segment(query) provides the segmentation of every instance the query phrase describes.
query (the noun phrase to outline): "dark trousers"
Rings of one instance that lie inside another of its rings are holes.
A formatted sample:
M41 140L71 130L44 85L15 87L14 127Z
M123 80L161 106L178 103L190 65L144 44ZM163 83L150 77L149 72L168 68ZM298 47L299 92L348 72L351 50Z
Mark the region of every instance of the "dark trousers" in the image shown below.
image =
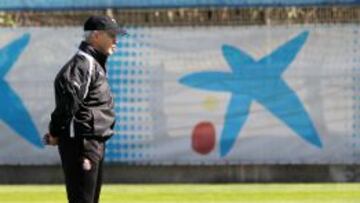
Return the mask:
M102 184L102 168L104 155L105 143L94 140L86 140L82 138L65 138L61 137L59 141L59 153L61 158L62 166L65 177L67 196L69 203L98 203ZM83 163L85 159L88 159L87 163Z

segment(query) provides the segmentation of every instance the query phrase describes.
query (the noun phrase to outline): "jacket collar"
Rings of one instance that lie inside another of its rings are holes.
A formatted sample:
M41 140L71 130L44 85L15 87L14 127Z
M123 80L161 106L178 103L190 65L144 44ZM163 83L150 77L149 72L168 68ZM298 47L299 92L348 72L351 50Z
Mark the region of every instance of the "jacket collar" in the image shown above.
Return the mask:
M88 43L84 41L82 41L79 47L80 50L92 56L104 69L105 71L105 66L108 56L104 54L97 50Z

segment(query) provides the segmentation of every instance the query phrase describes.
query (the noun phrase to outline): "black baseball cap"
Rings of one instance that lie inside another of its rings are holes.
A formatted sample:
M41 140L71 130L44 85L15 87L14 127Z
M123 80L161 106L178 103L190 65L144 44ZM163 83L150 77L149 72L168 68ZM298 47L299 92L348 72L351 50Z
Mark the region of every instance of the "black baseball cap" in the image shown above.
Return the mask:
M108 16L91 16L85 21L84 26L84 31L104 30L111 30L116 31L117 34L126 35L127 35L127 33L125 29L121 28L114 18L112 18Z

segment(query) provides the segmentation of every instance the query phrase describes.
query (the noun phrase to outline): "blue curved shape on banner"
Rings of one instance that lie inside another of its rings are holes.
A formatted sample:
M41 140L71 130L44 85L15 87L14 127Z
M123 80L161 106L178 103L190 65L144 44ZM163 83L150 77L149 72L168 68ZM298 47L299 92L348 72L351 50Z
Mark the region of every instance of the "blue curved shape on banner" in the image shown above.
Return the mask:
M26 34L21 37L15 40L1 49L0 50L0 119L19 135L32 144L40 148L44 147L43 146L38 131L21 99L15 92L11 87L5 80L5 76L17 60L29 42L30 38L30 34Z
M224 120L224 125L220 139L220 156L226 156L232 148L243 126L249 115L250 106L252 101L257 101L276 117L291 129L299 136L306 141L320 148L322 147L322 143L318 134L309 116L300 100L294 91L286 83L281 76L295 58L308 37L308 32L303 32L283 45L278 48L270 54L257 61L241 50L229 45L223 45L222 50L223 55L232 71L233 72L202 72L190 74L185 76L180 79L180 83L191 87L213 91L230 92L232 96L227 108Z
M262 6L293 6L316 5L353 5L360 4L360 0L250 0L209 0L133 0L129 1L123 0L79 0L75 1L71 0L2 0L0 3L0 10L47 9L78 9L101 8L151 8L156 7L160 8L183 7L222 7L226 6L233 7Z

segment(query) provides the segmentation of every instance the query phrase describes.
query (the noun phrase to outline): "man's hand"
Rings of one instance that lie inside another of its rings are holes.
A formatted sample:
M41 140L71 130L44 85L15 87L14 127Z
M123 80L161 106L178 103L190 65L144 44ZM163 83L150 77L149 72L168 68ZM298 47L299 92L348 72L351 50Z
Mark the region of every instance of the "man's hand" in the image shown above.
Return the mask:
M58 145L58 137L55 137L49 133L46 133L43 138L43 143L46 145L54 146Z

